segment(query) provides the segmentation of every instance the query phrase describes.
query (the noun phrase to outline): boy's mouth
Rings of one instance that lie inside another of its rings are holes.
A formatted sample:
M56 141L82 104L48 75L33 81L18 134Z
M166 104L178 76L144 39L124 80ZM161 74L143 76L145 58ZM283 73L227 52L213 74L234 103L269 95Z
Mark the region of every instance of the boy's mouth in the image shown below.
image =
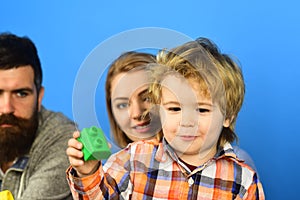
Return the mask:
M181 138L181 140L188 141L193 141L194 140L199 136L195 135L178 135L179 138Z

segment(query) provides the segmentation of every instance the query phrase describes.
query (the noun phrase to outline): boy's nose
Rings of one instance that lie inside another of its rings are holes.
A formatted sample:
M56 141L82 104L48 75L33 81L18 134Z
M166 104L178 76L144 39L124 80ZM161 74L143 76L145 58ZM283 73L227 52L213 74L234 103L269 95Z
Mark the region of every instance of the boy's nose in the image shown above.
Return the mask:
M193 115L193 112L183 112L182 117L180 123L181 126L186 127L194 127L197 123L196 124L197 117L194 113Z
M194 127L195 126L195 122L191 120L186 120L182 119L180 123L181 126L184 127Z

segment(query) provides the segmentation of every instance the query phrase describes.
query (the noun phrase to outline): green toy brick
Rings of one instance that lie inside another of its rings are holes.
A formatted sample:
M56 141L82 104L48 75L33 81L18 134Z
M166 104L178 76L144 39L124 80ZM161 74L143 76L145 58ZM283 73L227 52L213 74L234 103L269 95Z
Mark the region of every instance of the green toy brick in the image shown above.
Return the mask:
M80 137L76 139L83 144L82 152L83 152L85 161L90 160L98 160L107 159L111 154L111 152L106 139L102 130L95 126L93 126L89 128L83 128L80 134Z

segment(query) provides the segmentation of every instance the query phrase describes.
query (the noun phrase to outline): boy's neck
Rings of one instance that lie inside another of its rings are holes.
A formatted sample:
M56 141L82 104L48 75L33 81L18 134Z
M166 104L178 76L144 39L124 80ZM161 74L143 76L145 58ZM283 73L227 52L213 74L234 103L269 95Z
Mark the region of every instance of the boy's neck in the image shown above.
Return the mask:
M179 160L185 164L190 170L191 171L195 170L198 166L191 165L188 163L187 163L181 159L179 157Z
M197 166L197 167L202 165L215 156L216 152L217 152L216 147L215 147L206 151L197 153L198 154L183 154L179 156L181 160L188 164L193 166Z

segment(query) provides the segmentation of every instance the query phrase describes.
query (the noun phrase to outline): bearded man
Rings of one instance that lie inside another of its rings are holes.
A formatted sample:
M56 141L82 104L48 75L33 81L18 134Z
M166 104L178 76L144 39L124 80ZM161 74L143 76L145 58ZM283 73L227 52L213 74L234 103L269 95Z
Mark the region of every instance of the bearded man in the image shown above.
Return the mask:
M36 47L32 41L27 37L21 37L8 33L2 33L0 36L0 191L9 190L12 194L15 200L20 199L66 199L71 198L69 187L65 177L65 170L68 166L68 159L65 153L68 137L69 139L76 128L74 123L61 113L51 111L42 106L42 101L44 94L44 88L42 85L42 70Z

